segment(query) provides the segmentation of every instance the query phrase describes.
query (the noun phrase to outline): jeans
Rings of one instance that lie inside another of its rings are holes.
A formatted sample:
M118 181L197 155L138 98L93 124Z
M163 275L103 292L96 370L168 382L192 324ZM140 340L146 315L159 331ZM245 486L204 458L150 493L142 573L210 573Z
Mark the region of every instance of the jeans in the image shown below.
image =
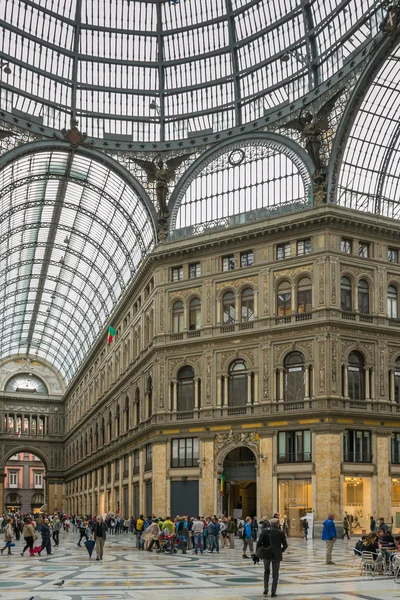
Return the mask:
M51 554L51 538L49 537L43 537L42 540L42 552L45 548L47 553L47 554Z
M272 564L272 583L271 594L275 594L277 589L279 573L280 563L281 562L274 559L264 559L264 591L268 591L270 572L271 562Z
M209 539L209 549L212 553L214 550L214 548L217 550L215 551L219 553L219 535L213 536L215 535L208 535Z
M200 553L203 554L203 549L204 551L203 544L203 534L201 533L197 533L193 535L194 545L195 554L199 553L198 552L198 546L200 543Z
M142 539L142 537L143 531L137 531L137 546L139 550L144 548L144 542Z
M54 530L53 533L52 537L55 544L57 547L59 544L59 532L58 530Z

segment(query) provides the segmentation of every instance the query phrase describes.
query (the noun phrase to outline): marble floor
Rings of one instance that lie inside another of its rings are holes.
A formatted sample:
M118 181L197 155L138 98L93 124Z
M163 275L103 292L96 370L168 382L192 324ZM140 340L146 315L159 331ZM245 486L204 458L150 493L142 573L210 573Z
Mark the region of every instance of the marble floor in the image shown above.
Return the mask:
M263 598L263 570L261 566L254 566L252 561L241 559L240 540L236 540L236 550L222 550L219 555L206 553L200 556L178 554L174 556L137 551L134 547L134 535L107 536L104 561L95 561L95 554L89 559L86 549L77 547L77 534L72 533L60 535L60 547L54 548L51 556L20 557L23 542L17 542L12 556L0 555L0 599L21 600L137 600L145 598L157 600L253 600ZM277 596L285 600L353 600L357 598L368 600L400 598L400 584L395 584L392 578L382 576L370 577L360 576L357 563L353 566L352 543L340 540L336 543L333 557L336 564L331 566L325 565L323 541L306 541L289 539L289 549L282 564ZM61 590L53 585L63 579L65 583Z

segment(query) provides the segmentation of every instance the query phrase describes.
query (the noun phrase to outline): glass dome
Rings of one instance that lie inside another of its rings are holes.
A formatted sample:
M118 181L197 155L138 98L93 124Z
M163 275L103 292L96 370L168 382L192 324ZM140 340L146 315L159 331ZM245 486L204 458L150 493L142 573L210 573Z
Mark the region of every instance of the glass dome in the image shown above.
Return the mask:
M130 143L188 140L207 140L207 135L235 128L240 132L270 111L297 101L339 72L374 36L382 19L381 8L386 2L375 0L303 0L213 0L209 2L182 0L178 3L162 0L15 0L0 4L0 23L2 44L0 48L0 116L15 124L47 133L69 126L72 117L78 119L80 129L96 140Z

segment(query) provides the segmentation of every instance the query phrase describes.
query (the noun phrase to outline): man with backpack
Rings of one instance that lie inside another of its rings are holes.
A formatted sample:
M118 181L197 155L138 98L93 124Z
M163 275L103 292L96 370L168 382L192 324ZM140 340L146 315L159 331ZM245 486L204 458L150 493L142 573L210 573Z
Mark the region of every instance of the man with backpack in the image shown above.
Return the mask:
M276 591L278 583L280 563L282 560L282 555L288 546L286 536L283 531L279 529L280 520L276 518L270 519L270 526L263 528L257 544L256 553L258 557L263 559L264 565L264 588L263 595L268 595L268 590L271 564L272 566L272 582L271 597L277 597Z

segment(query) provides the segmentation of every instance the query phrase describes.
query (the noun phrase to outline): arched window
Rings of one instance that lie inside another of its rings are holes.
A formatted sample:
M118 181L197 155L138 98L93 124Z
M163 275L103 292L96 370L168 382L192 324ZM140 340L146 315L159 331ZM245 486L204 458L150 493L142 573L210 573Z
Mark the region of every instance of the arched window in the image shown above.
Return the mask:
M289 281L284 281L278 286L277 295L277 317L283 317L291 315L291 289Z
M130 417L129 410L129 400L128 395L125 399L124 412L124 430L127 431L128 431L129 427L129 415Z
M286 356L284 363L284 400L287 402L296 402L303 401L305 396L305 363L304 356L301 352L295 351Z
M244 360L237 360L230 365L229 372L228 405L231 407L245 406L247 404L248 396L248 373L246 364Z
M369 284L364 280L360 280L358 284L358 309L361 314L370 314Z
M297 288L297 314L310 313L312 309L312 288L310 279L306 277L301 279L298 283Z
M352 299L352 287L350 279L346 277L341 277L341 308L343 311L350 312L353 310Z
M190 301L189 308L189 329L192 330L201 329L201 302L199 298L195 297Z
M173 325L172 329L173 333L178 333L183 331L184 327L184 306L182 301L177 301L173 304L172 313L173 321Z
M224 324L231 324L235 323L236 318L235 309L235 294L231 291L224 293L222 300L222 308L223 316L222 314L223 320L222 318Z
M147 385L147 390L148 410L148 418L152 417L153 411L153 397L152 378L148 376Z
M185 366L180 369L178 373L177 400L177 412L184 412L193 411L194 407L194 399L195 394L194 387L195 383L194 376L194 372L193 368L189 366Z
M364 360L362 355L358 352L355 351L350 354L348 360L348 395L351 400L365 400L365 381Z
M392 285L388 287L388 317L393 319L397 319L398 317L398 296L397 289L396 287Z
M397 404L399 404L400 402L400 357L398 357L395 363L394 378L394 399Z
M140 422L140 394L139 387L136 388L135 396L135 400L136 416L136 424L137 426Z
M254 321L254 290L250 287L246 288L242 291L241 298L241 321L243 322Z
M118 438L120 434L120 408L119 403L116 408L115 423L115 436Z

